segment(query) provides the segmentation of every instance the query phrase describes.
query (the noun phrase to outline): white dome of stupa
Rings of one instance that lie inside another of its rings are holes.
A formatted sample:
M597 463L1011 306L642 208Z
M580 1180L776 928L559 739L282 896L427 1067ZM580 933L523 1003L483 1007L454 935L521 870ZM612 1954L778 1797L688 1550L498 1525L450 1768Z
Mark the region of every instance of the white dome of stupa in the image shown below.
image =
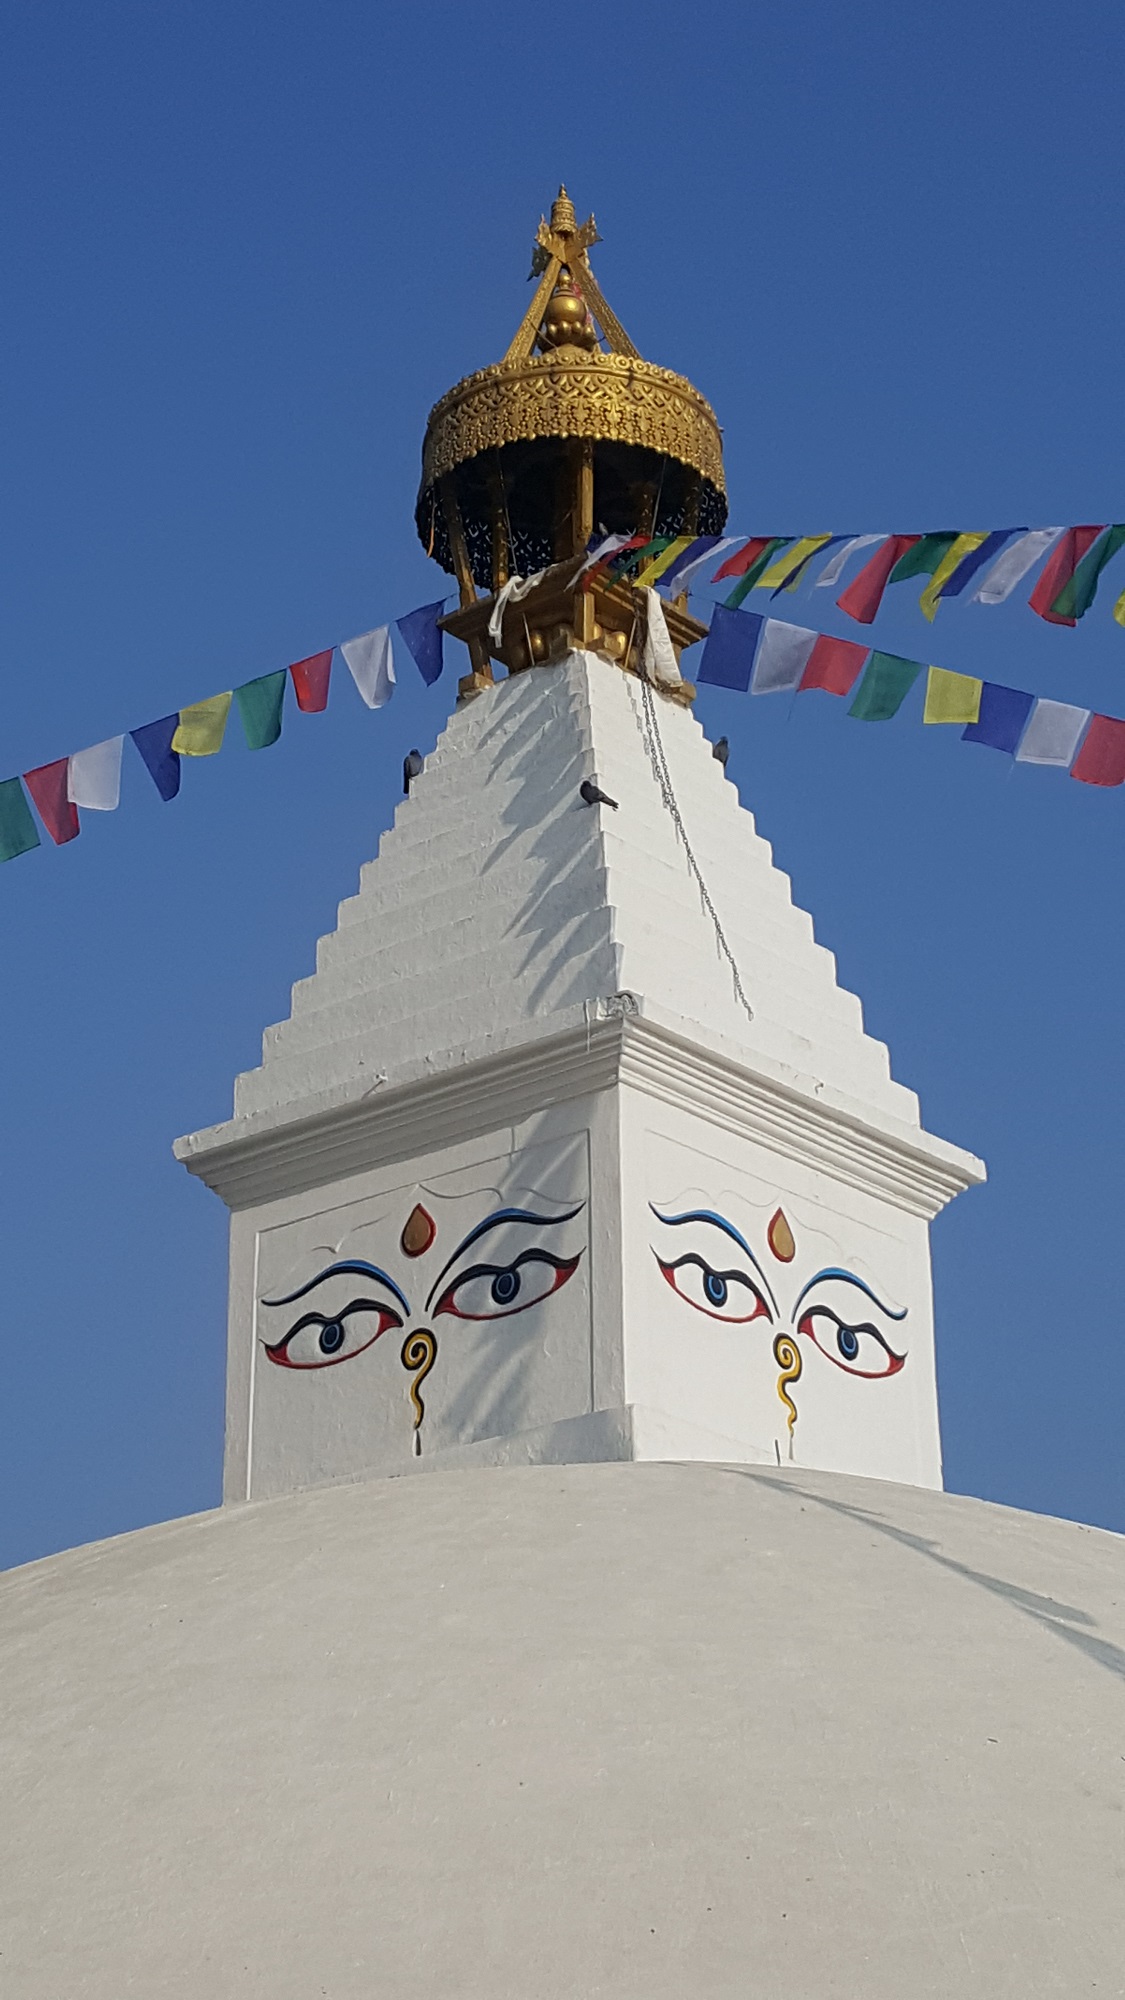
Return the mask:
M669 2000L767 1993L781 2000L984 2000L1125 1992L1125 1542L1109 1534L946 1495L842 1476L734 1466L608 1464L441 1472L331 1487L160 1526L35 1564L0 1583L4 1811L0 1819L0 1964L10 2000L239 1996L491 2000Z

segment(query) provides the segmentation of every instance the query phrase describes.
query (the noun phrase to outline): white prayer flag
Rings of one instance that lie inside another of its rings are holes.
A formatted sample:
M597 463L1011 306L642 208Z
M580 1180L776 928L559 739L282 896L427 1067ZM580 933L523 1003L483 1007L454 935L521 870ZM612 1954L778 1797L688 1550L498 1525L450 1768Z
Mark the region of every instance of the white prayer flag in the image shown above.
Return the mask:
M673 573L666 586L675 597L689 592L701 574L713 564L720 564L724 550L743 544L747 538L741 536L722 538L711 548L677 573Z
M1017 761L1069 768L1092 711L1040 697L1033 709L1015 755Z
M663 604L655 588L645 585L643 592L646 608L646 626L642 664L649 677L665 685L682 684L682 676L667 626Z
M606 560L622 548L634 538L628 532L607 534L587 555L578 574L583 574L600 561Z
M68 757L67 796L70 802L85 809L115 810L119 803L123 736L117 736Z
M818 637L818 632L773 619L766 619L763 625L754 664L751 693L757 694L794 689L799 685L805 667Z
M503 618L509 603L518 602L530 592L543 578L547 573L545 569L524 578L516 575L509 578L497 594L490 617L488 631L490 640L494 646L499 646L502 640ZM591 565L588 561L583 567L583 571ZM629 538L621 537L621 542Z
M1025 533L1006 549L988 569L978 585L970 594L968 601L991 605L1004 602L1036 562L1046 553L1065 530L1059 526Z
M837 583L847 562L853 554L862 548L872 546L887 539L886 534L862 534L851 538L833 554L818 576L814 588L829 588Z
M387 625L342 643L339 649L363 700L369 708L376 709L386 704L391 698L396 682L390 631Z

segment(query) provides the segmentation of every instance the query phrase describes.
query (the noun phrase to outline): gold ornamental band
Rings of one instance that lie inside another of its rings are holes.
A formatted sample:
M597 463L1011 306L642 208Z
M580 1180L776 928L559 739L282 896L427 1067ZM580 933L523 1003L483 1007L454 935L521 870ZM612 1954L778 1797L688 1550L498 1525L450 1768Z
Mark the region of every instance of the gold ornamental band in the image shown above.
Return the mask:
M659 452L697 471L724 495L721 430L710 406L686 379L642 360L615 354L596 355L565 350L484 369L456 384L431 411L423 449L422 491L459 465L482 452L516 442L552 437L579 437L637 446Z

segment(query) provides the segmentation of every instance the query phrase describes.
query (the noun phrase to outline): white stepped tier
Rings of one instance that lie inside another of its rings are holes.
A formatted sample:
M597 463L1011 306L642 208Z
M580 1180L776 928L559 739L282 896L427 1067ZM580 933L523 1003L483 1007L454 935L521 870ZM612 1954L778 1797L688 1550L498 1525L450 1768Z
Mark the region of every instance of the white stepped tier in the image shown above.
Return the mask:
M290 1019L265 1031L262 1067L237 1080L236 1114L270 1111L383 1072L389 1079L426 1061L445 1066L484 1041L500 1047L570 1024L584 1007L623 989L683 1024L722 1038L749 1066L762 1057L913 1125L919 1123L916 1098L891 1080L886 1047L864 1033L859 1001L836 982L834 958L813 937L811 920L792 903L790 887L691 715L659 700L658 721L680 811L755 1013L752 1022L743 1011L657 781L644 737L639 685L591 655L575 654L562 665L509 680L453 717L352 896L340 906L337 929L318 945L316 973L294 986ZM589 776L620 803L618 812L582 804L578 786Z

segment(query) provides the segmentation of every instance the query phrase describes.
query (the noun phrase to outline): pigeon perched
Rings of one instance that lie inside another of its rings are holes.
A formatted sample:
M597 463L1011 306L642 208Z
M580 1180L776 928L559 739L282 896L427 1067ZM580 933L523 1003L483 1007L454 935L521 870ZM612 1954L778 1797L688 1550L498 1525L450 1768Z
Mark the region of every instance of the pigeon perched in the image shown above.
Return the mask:
M580 787L580 796L587 805L603 804L615 810L618 810L618 803L611 798L594 783L590 780L584 780Z
M716 740L712 747L712 755L726 769L730 752L729 741L725 735Z
M404 795L409 795L410 787L412 779L420 775L424 767L424 761L420 752L416 749L411 749L404 760L403 769L403 781Z

